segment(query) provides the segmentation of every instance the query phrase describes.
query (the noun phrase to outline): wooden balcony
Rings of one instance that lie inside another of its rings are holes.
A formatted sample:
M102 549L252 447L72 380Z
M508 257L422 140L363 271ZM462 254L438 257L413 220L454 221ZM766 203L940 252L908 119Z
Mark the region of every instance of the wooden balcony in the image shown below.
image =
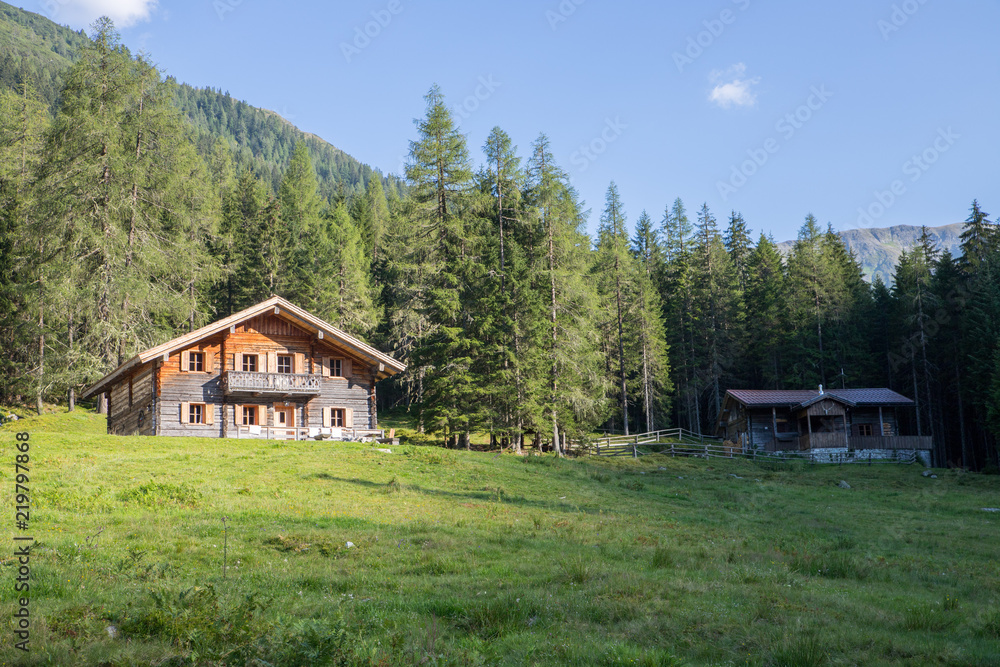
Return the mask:
M308 374L270 373L264 373L240 371L227 371L223 374L222 383L223 390L226 395L237 394L250 394L256 396L317 396L321 394L321 376Z
M844 431L838 432L815 432L811 434L803 434L799 436L799 446L800 450L820 449L846 449L848 446L848 440Z

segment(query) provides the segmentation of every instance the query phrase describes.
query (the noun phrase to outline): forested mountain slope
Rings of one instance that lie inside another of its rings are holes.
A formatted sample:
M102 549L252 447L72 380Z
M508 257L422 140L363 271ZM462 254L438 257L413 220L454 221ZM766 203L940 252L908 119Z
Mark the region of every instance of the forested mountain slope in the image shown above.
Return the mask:
M235 165L238 170L249 167L276 190L296 144L300 141L307 146L317 174L320 195L327 199L363 194L370 179L378 172L315 135L303 132L277 114L234 99L220 89L201 89L177 83L175 103L191 124L199 153L208 157L218 137L229 141ZM26 77L38 94L54 110L64 83L63 76L87 39L84 33L59 25L40 15L0 2L0 90L16 89ZM383 189L401 194L402 183L392 176L383 178Z

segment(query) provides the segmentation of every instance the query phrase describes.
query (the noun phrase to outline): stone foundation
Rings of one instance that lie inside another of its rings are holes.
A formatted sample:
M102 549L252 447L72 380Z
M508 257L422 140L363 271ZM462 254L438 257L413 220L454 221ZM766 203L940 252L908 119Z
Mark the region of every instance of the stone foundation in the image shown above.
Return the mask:
M914 459L927 467L931 466L931 452L924 450L875 449L850 451L846 448L815 449L802 451L776 452L782 454L805 457L819 463L842 463L859 462L871 460L909 460Z

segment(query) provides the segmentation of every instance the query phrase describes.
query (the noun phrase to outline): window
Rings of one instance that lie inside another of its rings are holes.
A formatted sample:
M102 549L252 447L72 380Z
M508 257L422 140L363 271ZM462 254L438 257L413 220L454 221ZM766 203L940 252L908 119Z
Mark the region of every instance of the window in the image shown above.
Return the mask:
M189 407L189 423L194 424L205 424L205 405L201 404L191 404Z
M247 426L257 425L258 423L257 406L243 406L242 410L243 412L243 425L249 425Z
M180 404L180 423L191 425L214 425L214 408L211 404L201 403L191 403L185 402Z
M277 358L277 373L292 373L292 355L279 355Z
M331 411L331 426L336 427L345 427L345 410L338 408L332 408Z
M242 371L247 372L258 372L258 359L257 355L243 355L242 360Z
M205 356L203 352L189 352L189 365L188 370L194 372L200 372L204 371L204 358Z
M287 412L283 410L277 410L275 414L277 421L277 426L286 426L288 421L287 418Z
M331 359L331 376L338 377L343 377L343 359Z
M858 436L874 436L874 428L872 424L858 424Z

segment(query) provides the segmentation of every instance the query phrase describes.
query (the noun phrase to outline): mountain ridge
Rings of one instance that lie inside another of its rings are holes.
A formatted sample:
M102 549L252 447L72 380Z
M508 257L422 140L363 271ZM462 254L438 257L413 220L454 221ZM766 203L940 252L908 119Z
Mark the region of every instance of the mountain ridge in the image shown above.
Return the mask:
M923 227L907 225L896 225L891 227L877 228L857 228L837 232L849 250L855 253L862 267L866 280L873 281L876 275L881 275L884 282L891 285L896 266L902 253L915 247L919 242ZM948 250L956 257L962 255L960 236L965 223L958 222L935 227L926 227L928 235L940 251ZM791 253L795 240L789 240L777 244L779 252L786 257Z

